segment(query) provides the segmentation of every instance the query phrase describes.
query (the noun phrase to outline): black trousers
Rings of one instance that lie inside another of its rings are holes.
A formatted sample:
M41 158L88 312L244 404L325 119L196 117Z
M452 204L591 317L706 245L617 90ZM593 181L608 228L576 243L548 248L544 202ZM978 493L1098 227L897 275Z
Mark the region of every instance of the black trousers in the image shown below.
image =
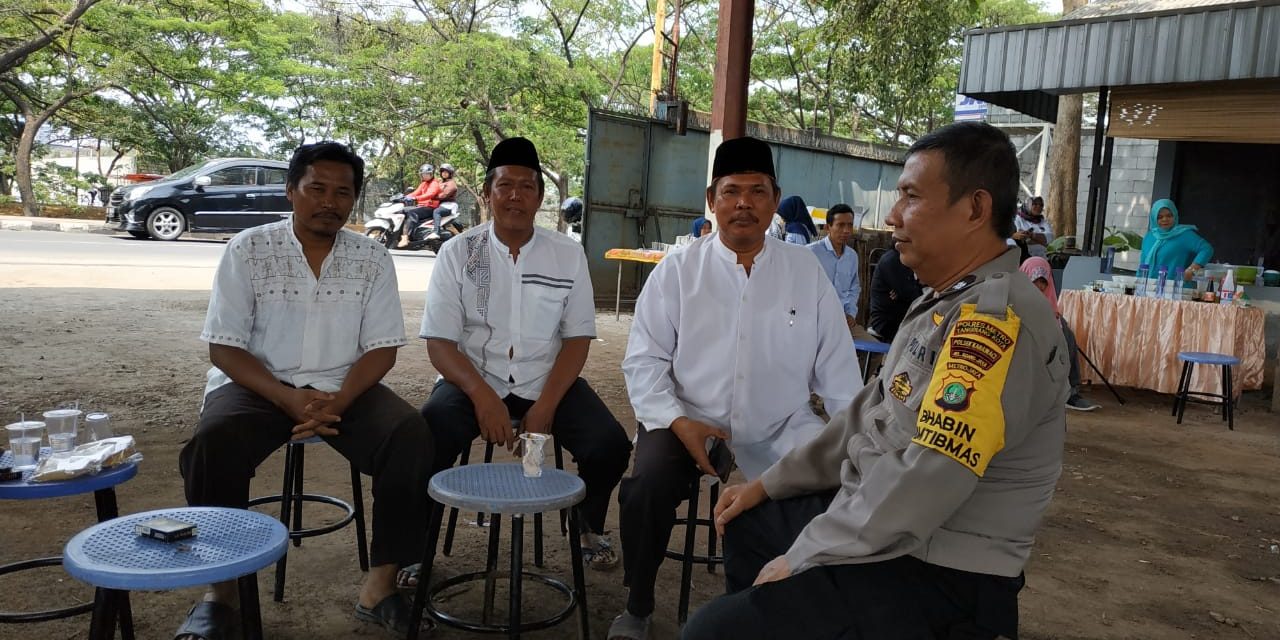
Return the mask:
M323 437L326 442L373 480L371 564L375 566L390 564L407 565L421 560L429 509L427 492L433 449L431 432L417 411L384 385L375 385L354 401L338 425L339 435ZM289 440L296 422L266 399L238 384L230 383L208 393L196 433L180 453L179 464L189 505L245 508L249 499L250 481L257 466Z
M587 526L592 532L603 533L610 497L626 469L632 447L624 430L603 402L585 380L579 377L566 393L556 409L551 433L576 460L579 475L586 487L586 496L579 507ZM436 385L421 411L433 433L436 446L432 473L453 467L461 454L480 434L474 406L469 397L455 385L442 379ZM511 394L503 399L513 419L522 418L535 402Z
M726 578L729 592L696 611L683 629L683 640L772 638L791 637L818 640L989 640L999 637L1017 639L1017 595L1024 582L1023 577L1012 578L973 573L933 565L909 556L872 563L813 567L781 581L750 587L762 566L787 551L805 525L815 516L825 511L835 493L831 492L767 502L733 520L726 529L724 542Z
M619 494L620 510L620 531L625 572L624 583L629 588L627 610L635 616L647 616L653 612L655 604L654 594L657 572L664 560L679 504L689 497L692 485L702 474L680 440L667 429L646 430L639 426L635 460L631 476L623 480Z

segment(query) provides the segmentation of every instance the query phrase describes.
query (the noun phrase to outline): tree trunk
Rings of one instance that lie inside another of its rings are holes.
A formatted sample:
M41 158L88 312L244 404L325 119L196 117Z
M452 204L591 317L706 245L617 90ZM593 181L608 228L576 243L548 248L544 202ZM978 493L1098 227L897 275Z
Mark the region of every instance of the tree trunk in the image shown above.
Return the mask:
M1059 96L1058 113L1049 154L1048 167L1049 186L1045 204L1045 209L1051 222L1055 237L1075 236L1077 232L1077 198L1078 194L1081 120L1083 97L1079 94ZM1085 5L1085 0L1063 0L1063 10L1064 16Z
M559 213L559 204L562 204L568 197L568 177L566 172L552 172L544 171L545 174L550 177L557 190L558 199L557 211L557 231L564 233L567 228L567 224L563 218L562 213Z
M1082 95L1059 96L1058 115L1048 161L1049 187L1045 206L1052 224L1055 237L1075 236L1077 232L1077 209L1081 131Z
M18 187L24 216L35 217L40 214L40 206L35 197L32 179L31 159L35 143L36 132L45 120L27 117L20 135L15 162L15 177Z

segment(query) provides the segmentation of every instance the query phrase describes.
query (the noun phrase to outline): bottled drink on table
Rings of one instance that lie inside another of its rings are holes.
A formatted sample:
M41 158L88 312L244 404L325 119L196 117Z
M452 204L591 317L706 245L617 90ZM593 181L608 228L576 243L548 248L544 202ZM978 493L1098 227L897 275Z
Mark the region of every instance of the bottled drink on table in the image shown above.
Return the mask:
M1135 296L1140 297L1144 297L1148 295L1147 289L1150 266L1146 264L1140 264L1136 274Z

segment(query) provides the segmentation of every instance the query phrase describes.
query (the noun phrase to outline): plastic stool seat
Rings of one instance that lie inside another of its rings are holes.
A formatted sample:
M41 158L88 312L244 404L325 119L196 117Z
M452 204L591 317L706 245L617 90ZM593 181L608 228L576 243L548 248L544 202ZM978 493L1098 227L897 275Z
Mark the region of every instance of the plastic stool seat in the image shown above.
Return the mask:
M63 564L70 575L93 586L121 590L167 590L204 585L236 579L270 565L285 554L289 532L278 520L265 515L243 510L214 507L189 507L145 512L117 518L91 527L74 536L66 545ZM198 529L196 536L186 540L170 543L137 536L134 525L156 517L167 517L195 524Z
M576 476L561 470L544 468L540 478L525 478L521 464L507 463L491 463L452 468L435 474L429 484L429 495L439 503L461 509L504 514L529 514L571 508L585 497L585 483Z
M887 354L892 344L876 341L856 339L854 341L855 350L864 352L880 354Z
M1237 366L1241 363L1240 359L1232 355L1203 352L1180 352L1178 355L1180 361L1206 365L1221 366Z

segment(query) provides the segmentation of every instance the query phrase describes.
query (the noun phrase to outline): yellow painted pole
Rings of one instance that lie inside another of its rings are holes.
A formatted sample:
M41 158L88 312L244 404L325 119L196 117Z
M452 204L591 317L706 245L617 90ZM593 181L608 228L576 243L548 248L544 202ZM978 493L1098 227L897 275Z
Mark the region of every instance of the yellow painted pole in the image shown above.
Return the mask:
M651 75L651 92L650 115L656 118L657 100L662 84L662 70L663 56L662 52L665 38L666 4L666 0L657 0L655 15L653 53Z

